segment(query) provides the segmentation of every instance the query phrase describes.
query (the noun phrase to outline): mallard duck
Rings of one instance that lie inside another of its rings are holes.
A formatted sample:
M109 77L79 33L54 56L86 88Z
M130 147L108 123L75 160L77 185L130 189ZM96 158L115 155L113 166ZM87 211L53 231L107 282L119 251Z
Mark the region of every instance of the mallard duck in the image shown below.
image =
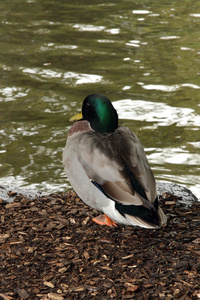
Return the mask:
M84 99L81 113L71 118L70 121L76 121L69 131L66 145L63 152L63 163L65 171L73 188L81 199L88 205L104 213L92 220L101 225L116 226L118 223L126 225L140 226L146 228L158 228L166 223L166 217L159 205L158 196L154 177L148 162L142 145L139 139L128 127L118 126L118 114L110 101L106 96L99 94L91 94Z

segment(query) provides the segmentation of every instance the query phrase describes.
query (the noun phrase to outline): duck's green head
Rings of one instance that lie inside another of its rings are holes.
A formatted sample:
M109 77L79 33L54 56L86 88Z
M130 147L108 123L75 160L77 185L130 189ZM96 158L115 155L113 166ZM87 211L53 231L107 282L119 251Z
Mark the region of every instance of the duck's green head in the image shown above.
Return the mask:
M90 124L91 128L95 131L103 133L112 132L118 127L118 115L115 109L110 101L106 96L99 94L91 94L84 99L82 107L82 119L87 120ZM73 120L77 120L76 115L73 119ZM80 119L81 115L77 115Z
M87 96L84 101L83 103L82 110L83 119L87 120L94 131L105 133L108 132L113 132L118 126L118 115L115 109L110 101L106 96L99 94L92 94L88 96Z

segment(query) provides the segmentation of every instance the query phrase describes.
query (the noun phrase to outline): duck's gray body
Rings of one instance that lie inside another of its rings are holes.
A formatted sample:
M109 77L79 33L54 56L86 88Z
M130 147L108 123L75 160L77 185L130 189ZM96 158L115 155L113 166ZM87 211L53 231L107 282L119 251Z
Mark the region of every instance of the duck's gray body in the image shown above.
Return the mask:
M136 225L146 228L158 228L166 223L166 217L159 206L156 185L154 177L148 162L142 145L137 137L132 131L125 127L118 127L115 131L108 133L102 133L94 131L85 119L74 124L70 130L67 142L63 154L63 163L65 171L72 186L78 195L85 203L98 210L103 212L115 222L127 225Z

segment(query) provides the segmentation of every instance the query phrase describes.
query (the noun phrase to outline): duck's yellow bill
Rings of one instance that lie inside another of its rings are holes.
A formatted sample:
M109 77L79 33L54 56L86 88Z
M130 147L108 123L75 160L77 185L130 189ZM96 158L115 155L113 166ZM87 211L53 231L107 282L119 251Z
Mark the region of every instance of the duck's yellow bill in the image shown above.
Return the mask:
M70 122L77 121L83 118L82 112L79 113L69 119Z

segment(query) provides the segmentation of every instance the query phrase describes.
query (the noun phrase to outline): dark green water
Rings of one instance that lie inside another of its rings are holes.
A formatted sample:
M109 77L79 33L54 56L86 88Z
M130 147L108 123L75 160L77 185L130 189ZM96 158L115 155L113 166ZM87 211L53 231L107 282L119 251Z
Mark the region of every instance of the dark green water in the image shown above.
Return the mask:
M61 157L70 124L67 120L80 109L82 101L87 95L94 92L103 93L113 101L119 113L122 124L131 128L140 138L144 146L155 175L158 180L173 181L188 187L199 197L200 191L200 103L199 99L200 81L200 2L191 0L175 1L99 1L34 0L26 1L1 1L0 6L0 158L0 184L6 184L41 189L49 192L66 190L68 183L62 165Z

